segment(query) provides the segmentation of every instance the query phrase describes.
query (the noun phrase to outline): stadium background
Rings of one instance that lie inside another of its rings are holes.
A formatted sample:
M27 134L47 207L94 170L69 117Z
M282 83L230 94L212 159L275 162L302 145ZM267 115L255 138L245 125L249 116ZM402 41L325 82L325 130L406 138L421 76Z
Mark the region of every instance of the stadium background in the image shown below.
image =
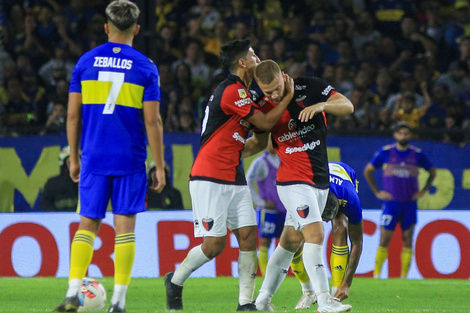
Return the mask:
M11 260L2 270L1 276L66 276L65 266L68 262L69 242L76 216L72 213L38 213L41 190L48 178L58 174L57 157L62 146L67 144L63 133L39 135L44 126L33 124L18 128L0 125L0 212L17 212L0 216L0 250L4 254L1 258ZM438 170L436 181L429 194L419 201L420 223L414 240L425 240L424 250L418 250L410 273L411 278L442 277L470 278L467 264L469 249L463 244L470 241L469 193L470 185L470 166L467 125L469 89L454 95L460 105L461 122L449 127L445 124L424 126L416 131L420 137L412 142L424 150ZM256 49L262 49L261 39L269 29L280 29L285 35L272 37L270 44L274 45L280 38L289 39L289 26L279 24L269 14L281 7L281 17L291 21L307 6L311 14L305 29L313 38L335 25L340 32L340 23L315 23L315 12L324 11L324 18L357 22L361 10L371 11L377 19L375 26L383 37L389 36L398 41L400 37L399 19L409 12L417 18L420 32L432 35L434 30L441 31L440 41L435 40L439 47L433 58L438 60L431 68L427 80L431 87L441 75L447 74L449 65L461 56L460 41L450 42L445 35L453 27L461 26L456 15L469 10L468 1L394 1L395 8L387 8L384 1L300 1L289 7L289 1L266 1L244 2L248 14L247 20L256 22L246 35L252 38ZM378 148L392 142L390 128L358 123L365 118L357 115L354 128L346 121L333 121L328 142L330 160L342 160L357 169L360 182L360 196L365 209L365 215L370 224L359 274L369 276L374 253L378 243L378 225L380 204L368 188L362 176L362 169ZM136 262L134 276L159 276L163 266L170 266L178 263L180 252L183 257L189 247L195 243L192 233L191 216L189 211L177 212L149 212L149 225L138 225L144 238L154 238L142 250L151 251ZM141 34L135 38L135 47L153 59L163 70L169 61L161 56L161 15L156 17L156 3L168 8L171 2L180 14L181 20L170 14L166 16L169 24L180 23L181 42L173 41L180 50L180 62L184 54L181 43L187 41L191 29L185 29L184 18L193 19L191 10L197 1L135 1L141 9ZM161 101L165 122L165 159L170 166L174 185L182 192L185 209L191 209L187 183L188 173L198 148L199 137L195 129L186 134L169 121L184 113L178 111L172 116L168 96ZM11 28L10 8L19 2L28 14L38 15L41 7L48 5L46 1L2 1L0 9L0 25L2 61L1 68L0 112L3 121L8 73L5 69L10 61L16 62L23 52L14 49ZM426 57L432 51L416 52L411 62L404 62L392 74L397 93L400 81L416 75L413 63L427 62ZM210 265L196 276L232 275L233 258L228 253L219 258L219 263ZM159 264L159 254L162 249L159 236L172 238L177 251L172 264ZM370 102L377 99L372 82L364 102L353 102L365 116L376 114L378 109L368 110ZM349 78L353 86L347 95L352 98L360 83L357 79L362 69L362 62L351 62ZM203 99L211 89L205 85L194 102L191 113L197 125L201 118ZM113 251L97 253L98 263L105 262L105 272L98 266L90 270L92 274L109 276L109 262ZM303 51L287 51L281 61L286 70L293 63L305 64L305 60L299 58ZM211 69L211 83L217 81L224 72L219 69L213 54L206 53L205 61ZM213 8L224 16L230 12L230 1L213 1ZM168 219L183 227L182 234L174 233L160 223ZM106 5L107 1L83 2L85 9L98 11ZM393 11L397 22L385 24L379 20L387 9ZM463 39L470 30L462 26L453 39ZM437 9L441 18L439 23L431 23L431 18ZM74 1L53 1L65 9ZM449 110L437 111L449 118L455 118L455 114ZM39 71L38 59L32 58L32 68ZM426 262L432 265L433 270L419 267ZM344 64L324 62L325 67L332 64L339 68ZM40 81L45 91L51 90L45 81ZM21 68L17 75L24 75L29 68ZM237 36L235 29L230 29L231 36ZM181 94L178 100L182 103L185 96ZM385 101L379 102L378 107L385 106ZM378 64L384 66L383 60L377 59ZM252 159L244 161L247 168ZM391 267L391 276L397 275ZM144 273L140 269L153 269ZM394 56L399 59L401 50ZM160 234L160 225L165 232ZM426 233L430 228L437 229ZM93 38L98 41L104 38Z

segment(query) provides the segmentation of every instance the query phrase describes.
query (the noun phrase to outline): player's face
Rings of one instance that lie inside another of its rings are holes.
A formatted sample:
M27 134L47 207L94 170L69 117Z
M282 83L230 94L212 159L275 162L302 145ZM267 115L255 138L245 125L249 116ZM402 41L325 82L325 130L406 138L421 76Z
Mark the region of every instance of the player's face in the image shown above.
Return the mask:
M277 104L281 102L285 95L285 83L281 72L280 71L278 75L271 83L267 84L258 83L258 84L260 88L263 92L265 96L269 98L273 103Z
M246 59L244 59L247 70L252 71L254 71L255 67L260 63L260 59L258 57L255 53L252 47L250 47L246 56Z
M397 142L400 146L405 147L407 146L410 140L412 135L410 130L407 128L401 128L396 132L394 133L394 137Z

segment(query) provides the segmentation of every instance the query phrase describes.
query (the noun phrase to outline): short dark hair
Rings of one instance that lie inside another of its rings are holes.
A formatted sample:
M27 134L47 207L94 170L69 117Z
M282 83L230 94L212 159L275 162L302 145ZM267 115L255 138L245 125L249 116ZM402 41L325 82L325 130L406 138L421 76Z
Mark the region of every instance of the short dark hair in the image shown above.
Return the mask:
M397 122L393 128L393 132L397 132L402 129L405 128L406 128L411 131L412 130L410 126L407 122L401 121L399 122Z
M322 214L322 220L327 222L328 221L332 220L337 214L339 209L339 202L337 196L330 190L328 194L328 196L326 204Z
M221 61L224 67L228 68L231 71L235 70L237 65L238 59L245 58L251 45L249 39L245 39L241 40L240 39L236 39L221 47Z

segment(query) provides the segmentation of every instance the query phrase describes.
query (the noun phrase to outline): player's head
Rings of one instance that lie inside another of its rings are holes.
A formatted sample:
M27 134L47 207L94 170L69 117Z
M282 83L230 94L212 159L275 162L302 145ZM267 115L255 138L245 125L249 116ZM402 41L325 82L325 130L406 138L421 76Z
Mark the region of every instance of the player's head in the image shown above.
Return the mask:
M107 19L107 24L111 26L112 30L114 27L116 31L124 33L133 33L138 26L137 24L137 20L140 14L140 11L136 4L128 0L115 0L110 3L106 8L105 12Z
M231 73L235 72L240 68L244 69L248 71L253 71L256 66L260 61L258 57L251 46L249 39L240 40L238 39L232 41L225 45L221 49L221 60L224 67L228 68Z
M285 88L285 81L280 68L277 63L272 60L263 60L255 69L254 76L258 85L265 95L267 97L273 102L277 104L282 101L284 97L286 89Z
M407 147L412 136L412 132L411 128L409 124L405 122L398 122L395 126L394 128L393 135L398 145L404 148Z
M330 190L328 194L327 202L325 206L324 210L322 214L322 220L326 222L330 221L337 215L339 208L339 201L336 195Z

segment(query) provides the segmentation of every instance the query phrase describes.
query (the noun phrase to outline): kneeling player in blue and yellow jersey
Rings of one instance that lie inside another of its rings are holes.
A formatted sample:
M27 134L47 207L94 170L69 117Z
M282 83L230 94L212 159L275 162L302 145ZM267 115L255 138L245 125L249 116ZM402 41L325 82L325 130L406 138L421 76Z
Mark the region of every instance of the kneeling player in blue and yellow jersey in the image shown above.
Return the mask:
M362 208L357 189L358 183L355 170L346 164L341 162L329 162L330 190L326 206L322 214L322 219L327 222L332 220L332 234L333 244L330 261L332 280L332 286L331 295L337 298L341 301L349 297L349 292L352 281L357 268L362 251L363 239L363 229ZM307 308L316 301L315 294L304 267L302 260L302 251L298 251L294 257L294 261L291 265L296 276L302 284L303 295L295 308L298 309ZM350 251L348 245L348 234L351 245Z
M70 147L70 176L75 182L79 182L79 205L80 223L71 245L69 284L65 300L54 310L58 312L76 312L80 304L78 295L85 275L93 257L93 245L110 199L113 208L115 232L114 259L114 290L108 312L125 312L126 291L130 282L136 247L134 233L136 214L145 210L145 197L147 182L145 161L147 157L146 141L147 140L157 168L156 175L158 182L154 183L154 188L158 193L163 189L165 182L162 139L163 135L162 122L159 110L160 96L159 75L156 65L132 46L133 39L140 29L137 21L140 11L133 2L126 0L118 0L110 3L106 9L107 23L103 26L108 36L108 42L84 54L75 65L70 83L67 125L67 136ZM81 162L79 158L79 145L81 135Z

